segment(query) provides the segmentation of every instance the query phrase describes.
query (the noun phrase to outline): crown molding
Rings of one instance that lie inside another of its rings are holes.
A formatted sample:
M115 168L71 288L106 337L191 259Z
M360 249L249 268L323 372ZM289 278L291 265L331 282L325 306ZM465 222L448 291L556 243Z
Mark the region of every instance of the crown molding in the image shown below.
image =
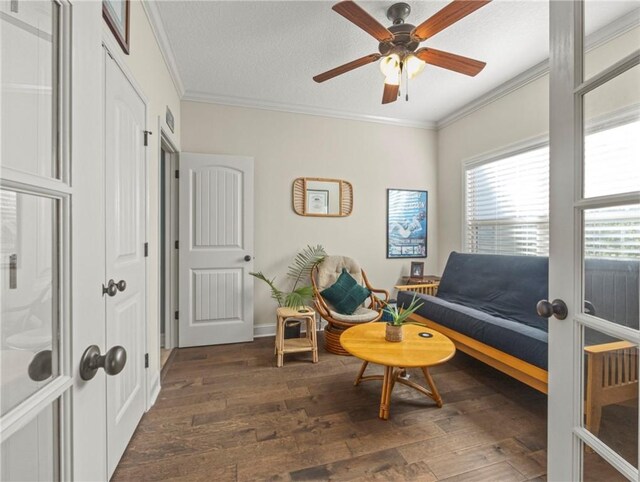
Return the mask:
M155 1L151 0L143 0L141 3L148 19L163 58L179 96L183 97L185 90L179 71L175 57L157 6Z
M265 101L240 97L215 95L207 93L194 91L186 91L181 99L184 101L189 101L265 110L318 116L376 123L433 130L436 128L436 123L429 121L413 121L405 119L394 118L361 114L325 108L299 105Z
M549 58L541 62L483 95L436 122L437 131L490 104L502 97L521 88L531 82L549 73ZM640 7L623 16L599 30L586 37L585 42L585 52L590 51L602 45L640 25Z
M585 42L585 49L587 52L596 48L625 33L639 26L640 26L640 7L617 19L613 22L586 37Z
M442 129L482 108L515 91L549 73L549 60L546 59L488 92L482 95L464 106L443 118L436 123L438 130Z

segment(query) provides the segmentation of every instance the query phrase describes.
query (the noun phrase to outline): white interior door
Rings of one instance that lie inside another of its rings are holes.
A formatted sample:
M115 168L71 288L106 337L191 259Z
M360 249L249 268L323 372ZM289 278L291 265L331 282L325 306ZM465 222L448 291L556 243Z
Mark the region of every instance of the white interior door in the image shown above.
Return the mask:
M77 370L85 347L95 344L104 350L104 301L101 291L104 269L102 190L100 42L102 20L100 3L53 1L14 2L2 1L0 5L0 318L0 480L102 480L106 478L105 381L102 369L92 381L82 381Z
M184 347L249 341L253 339L253 284L249 274L253 268L253 159L244 157L186 153L180 155L179 217L180 231L179 268L179 346Z
M557 311L549 324L549 359L548 480L638 480L638 345L640 341L639 321L640 225L640 55L637 35L627 50L621 37L617 47L596 55L583 50L584 25L589 23L590 3L579 0L573 2L551 1L550 182L550 296L564 301L569 315L564 319Z
M111 55L105 49L105 180L106 284L113 280L117 287L106 299L106 334L107 346L121 345L126 349L128 361L124 370L116 377L107 377L107 423L109 476L113 473L145 409L145 321L146 317L145 244L145 152L144 141L145 119L145 105Z

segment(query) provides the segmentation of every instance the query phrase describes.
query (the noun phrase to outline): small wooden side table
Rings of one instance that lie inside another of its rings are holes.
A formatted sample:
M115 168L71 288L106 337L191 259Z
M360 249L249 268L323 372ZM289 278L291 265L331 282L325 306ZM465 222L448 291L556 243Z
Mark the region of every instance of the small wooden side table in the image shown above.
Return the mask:
M399 291L410 291L428 295L435 296L437 292L440 282L440 277L433 275L428 275L421 278L402 277L401 284L394 286Z
M284 354L289 353L312 351L313 363L318 363L317 335L316 330L316 313L311 307L304 307L305 312L295 308L278 307L277 312L277 320L275 349L277 357L277 368L283 365ZM291 318L301 319L306 322L306 337L302 338L293 338L285 339L284 334L286 321Z

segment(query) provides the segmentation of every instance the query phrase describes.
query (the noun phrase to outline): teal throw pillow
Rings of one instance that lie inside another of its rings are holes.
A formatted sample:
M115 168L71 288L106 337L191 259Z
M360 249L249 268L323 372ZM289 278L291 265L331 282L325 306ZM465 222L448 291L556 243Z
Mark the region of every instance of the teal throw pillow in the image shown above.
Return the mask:
M370 290L362 286L347 272L346 268L343 268L341 274L333 285L321 291L321 295L333 305L337 312L347 315L351 315L371 294Z

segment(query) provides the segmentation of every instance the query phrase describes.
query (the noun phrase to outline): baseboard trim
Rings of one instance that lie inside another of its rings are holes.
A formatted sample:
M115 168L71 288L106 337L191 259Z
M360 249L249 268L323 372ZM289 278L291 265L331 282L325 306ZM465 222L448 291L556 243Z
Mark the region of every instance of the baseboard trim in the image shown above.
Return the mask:
M147 411L154 405L159 395L161 387L160 378L160 372L158 371L154 373L154 378L151 384L151 389L149 390L149 394L147 407Z
M273 324L261 325L256 325L253 330L254 334L254 338L258 338L270 336L275 336L276 330L276 325L274 322Z

